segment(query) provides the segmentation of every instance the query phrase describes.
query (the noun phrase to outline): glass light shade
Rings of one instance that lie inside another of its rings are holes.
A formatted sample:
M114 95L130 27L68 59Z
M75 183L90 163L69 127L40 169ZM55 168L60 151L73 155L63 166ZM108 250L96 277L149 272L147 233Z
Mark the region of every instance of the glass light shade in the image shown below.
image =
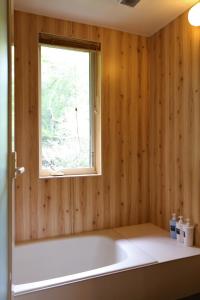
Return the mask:
M188 16L189 23L193 26L200 26L200 2L197 3L197 4L192 7L189 11Z

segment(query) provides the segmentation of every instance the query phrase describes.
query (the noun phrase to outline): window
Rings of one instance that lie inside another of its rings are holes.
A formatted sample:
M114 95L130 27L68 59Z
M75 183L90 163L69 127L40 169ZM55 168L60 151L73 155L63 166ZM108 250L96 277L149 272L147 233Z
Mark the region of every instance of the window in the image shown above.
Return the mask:
M40 123L39 127L40 135L40 177L53 176L67 176L90 175L97 175L101 173L101 124L100 95L100 45L96 43L92 43L84 41L79 41L72 39L66 39L45 34L40 34L39 46L40 60Z

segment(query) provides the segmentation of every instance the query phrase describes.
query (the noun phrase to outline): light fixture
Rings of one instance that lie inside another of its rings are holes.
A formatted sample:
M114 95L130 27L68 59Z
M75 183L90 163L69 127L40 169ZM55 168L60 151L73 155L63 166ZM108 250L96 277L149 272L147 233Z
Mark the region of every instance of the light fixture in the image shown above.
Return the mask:
M189 11L188 16L189 23L193 26L200 26L200 2L197 3L197 4L192 7Z

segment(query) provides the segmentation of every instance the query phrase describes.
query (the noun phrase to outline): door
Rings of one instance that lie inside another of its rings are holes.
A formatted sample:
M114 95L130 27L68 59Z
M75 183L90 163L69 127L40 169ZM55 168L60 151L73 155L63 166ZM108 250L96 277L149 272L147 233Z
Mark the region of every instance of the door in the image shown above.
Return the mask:
M5 300L9 299L10 295L10 272L9 265L11 265L9 258L11 251L10 243L11 239L9 237L11 233L9 225L10 216L9 207L9 199L11 199L9 189L11 182L9 182L9 174L8 170L9 160L9 113L9 96L10 92L9 73L9 36L8 21L10 13L10 2L6 0L0 0L0 300Z

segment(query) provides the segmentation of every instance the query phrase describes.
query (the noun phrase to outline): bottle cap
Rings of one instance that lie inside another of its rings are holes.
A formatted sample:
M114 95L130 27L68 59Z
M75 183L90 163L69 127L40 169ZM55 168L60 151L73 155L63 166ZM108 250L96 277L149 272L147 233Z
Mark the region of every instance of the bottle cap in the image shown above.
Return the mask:
M183 216L179 216L179 223L183 223Z
M186 224L189 225L190 225L190 219L188 217L186 220Z
M176 219L176 213L172 213L172 219Z

